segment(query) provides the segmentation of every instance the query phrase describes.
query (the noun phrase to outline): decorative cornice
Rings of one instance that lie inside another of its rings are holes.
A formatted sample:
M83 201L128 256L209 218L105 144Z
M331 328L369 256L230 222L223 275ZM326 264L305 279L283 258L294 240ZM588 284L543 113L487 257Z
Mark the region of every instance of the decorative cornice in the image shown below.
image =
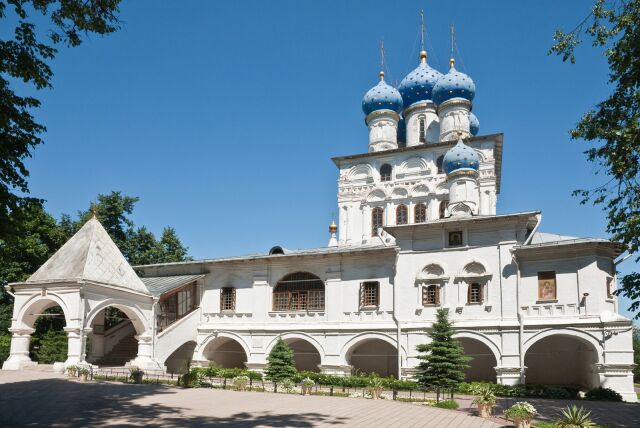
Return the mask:
M370 113L365 117L365 122L368 126L371 121L376 119L381 118L391 119L395 121L397 126L398 120L399 122L400 117L395 111L389 110L384 109L382 110L377 110Z
M412 104L403 111L403 115L406 117L408 116L417 110L425 110L430 109L434 111L435 113L436 109L436 105L431 100L427 100L425 101L420 101Z

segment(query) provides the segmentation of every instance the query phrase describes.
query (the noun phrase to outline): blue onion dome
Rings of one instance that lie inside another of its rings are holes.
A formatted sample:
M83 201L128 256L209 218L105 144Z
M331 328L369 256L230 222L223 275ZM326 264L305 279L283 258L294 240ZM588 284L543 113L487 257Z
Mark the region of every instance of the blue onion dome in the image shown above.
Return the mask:
M480 125L479 121L476 115L472 113L471 112L469 116L470 126L470 133L474 136L478 135Z
M479 156L475 150L464 144L460 138L455 146L447 151L443 159L443 169L446 174L449 174L455 171L464 170L472 170L477 171L479 168Z
M402 109L403 105L401 94L394 87L387 84L384 80L384 72L380 71L380 82L366 93L363 99L362 104L363 111L367 115L374 111L381 110L391 110L399 114Z
M460 98L472 101L475 94L475 85L472 79L467 75L456 70L454 66L455 62L451 58L449 72L441 77L437 82L433 88L433 101L438 105L448 100L455 98Z
M427 56L426 51L421 51L420 56L421 60L419 65L402 80L399 86L399 90L403 100L405 108L417 102L429 100L432 100L432 93L434 86L438 80L442 77L442 73L430 67L426 62Z
M406 143L406 123L404 117L401 117L398 123L397 134L397 139L399 146L403 146L403 143Z

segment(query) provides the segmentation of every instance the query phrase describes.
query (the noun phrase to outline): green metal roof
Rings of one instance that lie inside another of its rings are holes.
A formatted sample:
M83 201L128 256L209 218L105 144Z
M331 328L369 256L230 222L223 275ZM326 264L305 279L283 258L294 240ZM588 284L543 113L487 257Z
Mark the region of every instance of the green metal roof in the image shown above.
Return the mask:
M180 288L205 276L201 274L199 275L181 275L157 277L142 277L140 278L152 295L159 296L168 292Z

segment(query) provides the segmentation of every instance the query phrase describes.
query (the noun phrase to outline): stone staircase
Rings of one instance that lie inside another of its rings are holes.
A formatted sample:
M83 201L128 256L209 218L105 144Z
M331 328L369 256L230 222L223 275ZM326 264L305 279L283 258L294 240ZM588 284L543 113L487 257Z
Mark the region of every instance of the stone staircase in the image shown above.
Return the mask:
M126 336L115 345L111 351L99 359L94 364L100 367L109 367L124 366L129 361L137 357L138 343L133 333L127 336Z

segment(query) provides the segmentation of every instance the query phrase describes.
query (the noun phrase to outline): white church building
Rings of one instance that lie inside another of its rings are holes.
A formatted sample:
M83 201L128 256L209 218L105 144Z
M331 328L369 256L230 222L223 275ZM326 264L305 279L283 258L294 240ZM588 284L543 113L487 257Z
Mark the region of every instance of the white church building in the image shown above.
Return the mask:
M395 88L385 82L381 71L379 82L364 96L363 107L369 137L368 152L333 158L338 170L338 224L331 223L328 247L292 251L276 246L261 254L131 267L96 218L91 219L27 281L6 286L15 297L10 356L2 368L16 370L34 364L29 357L29 343L36 318L53 305L63 308L68 336L68 364L91 363L98 366L133 365L149 370L179 371L187 363L262 370L278 336L293 348L298 369L345 375L356 372L376 372L384 376L410 377L418 363L416 346L429 340L425 334L440 307L447 309L465 352L473 358L467 371L467 380L484 380L507 384L530 383L613 388L628 401L636 401L633 383L632 322L618 313L616 266L624 249L606 239L579 238L541 232L542 212L496 213L497 199L500 192L503 134L478 135L479 122L472 112L475 83L451 63L445 75L427 65L427 52L421 51L419 65ZM130 320L110 326L104 321L106 307L118 307Z

